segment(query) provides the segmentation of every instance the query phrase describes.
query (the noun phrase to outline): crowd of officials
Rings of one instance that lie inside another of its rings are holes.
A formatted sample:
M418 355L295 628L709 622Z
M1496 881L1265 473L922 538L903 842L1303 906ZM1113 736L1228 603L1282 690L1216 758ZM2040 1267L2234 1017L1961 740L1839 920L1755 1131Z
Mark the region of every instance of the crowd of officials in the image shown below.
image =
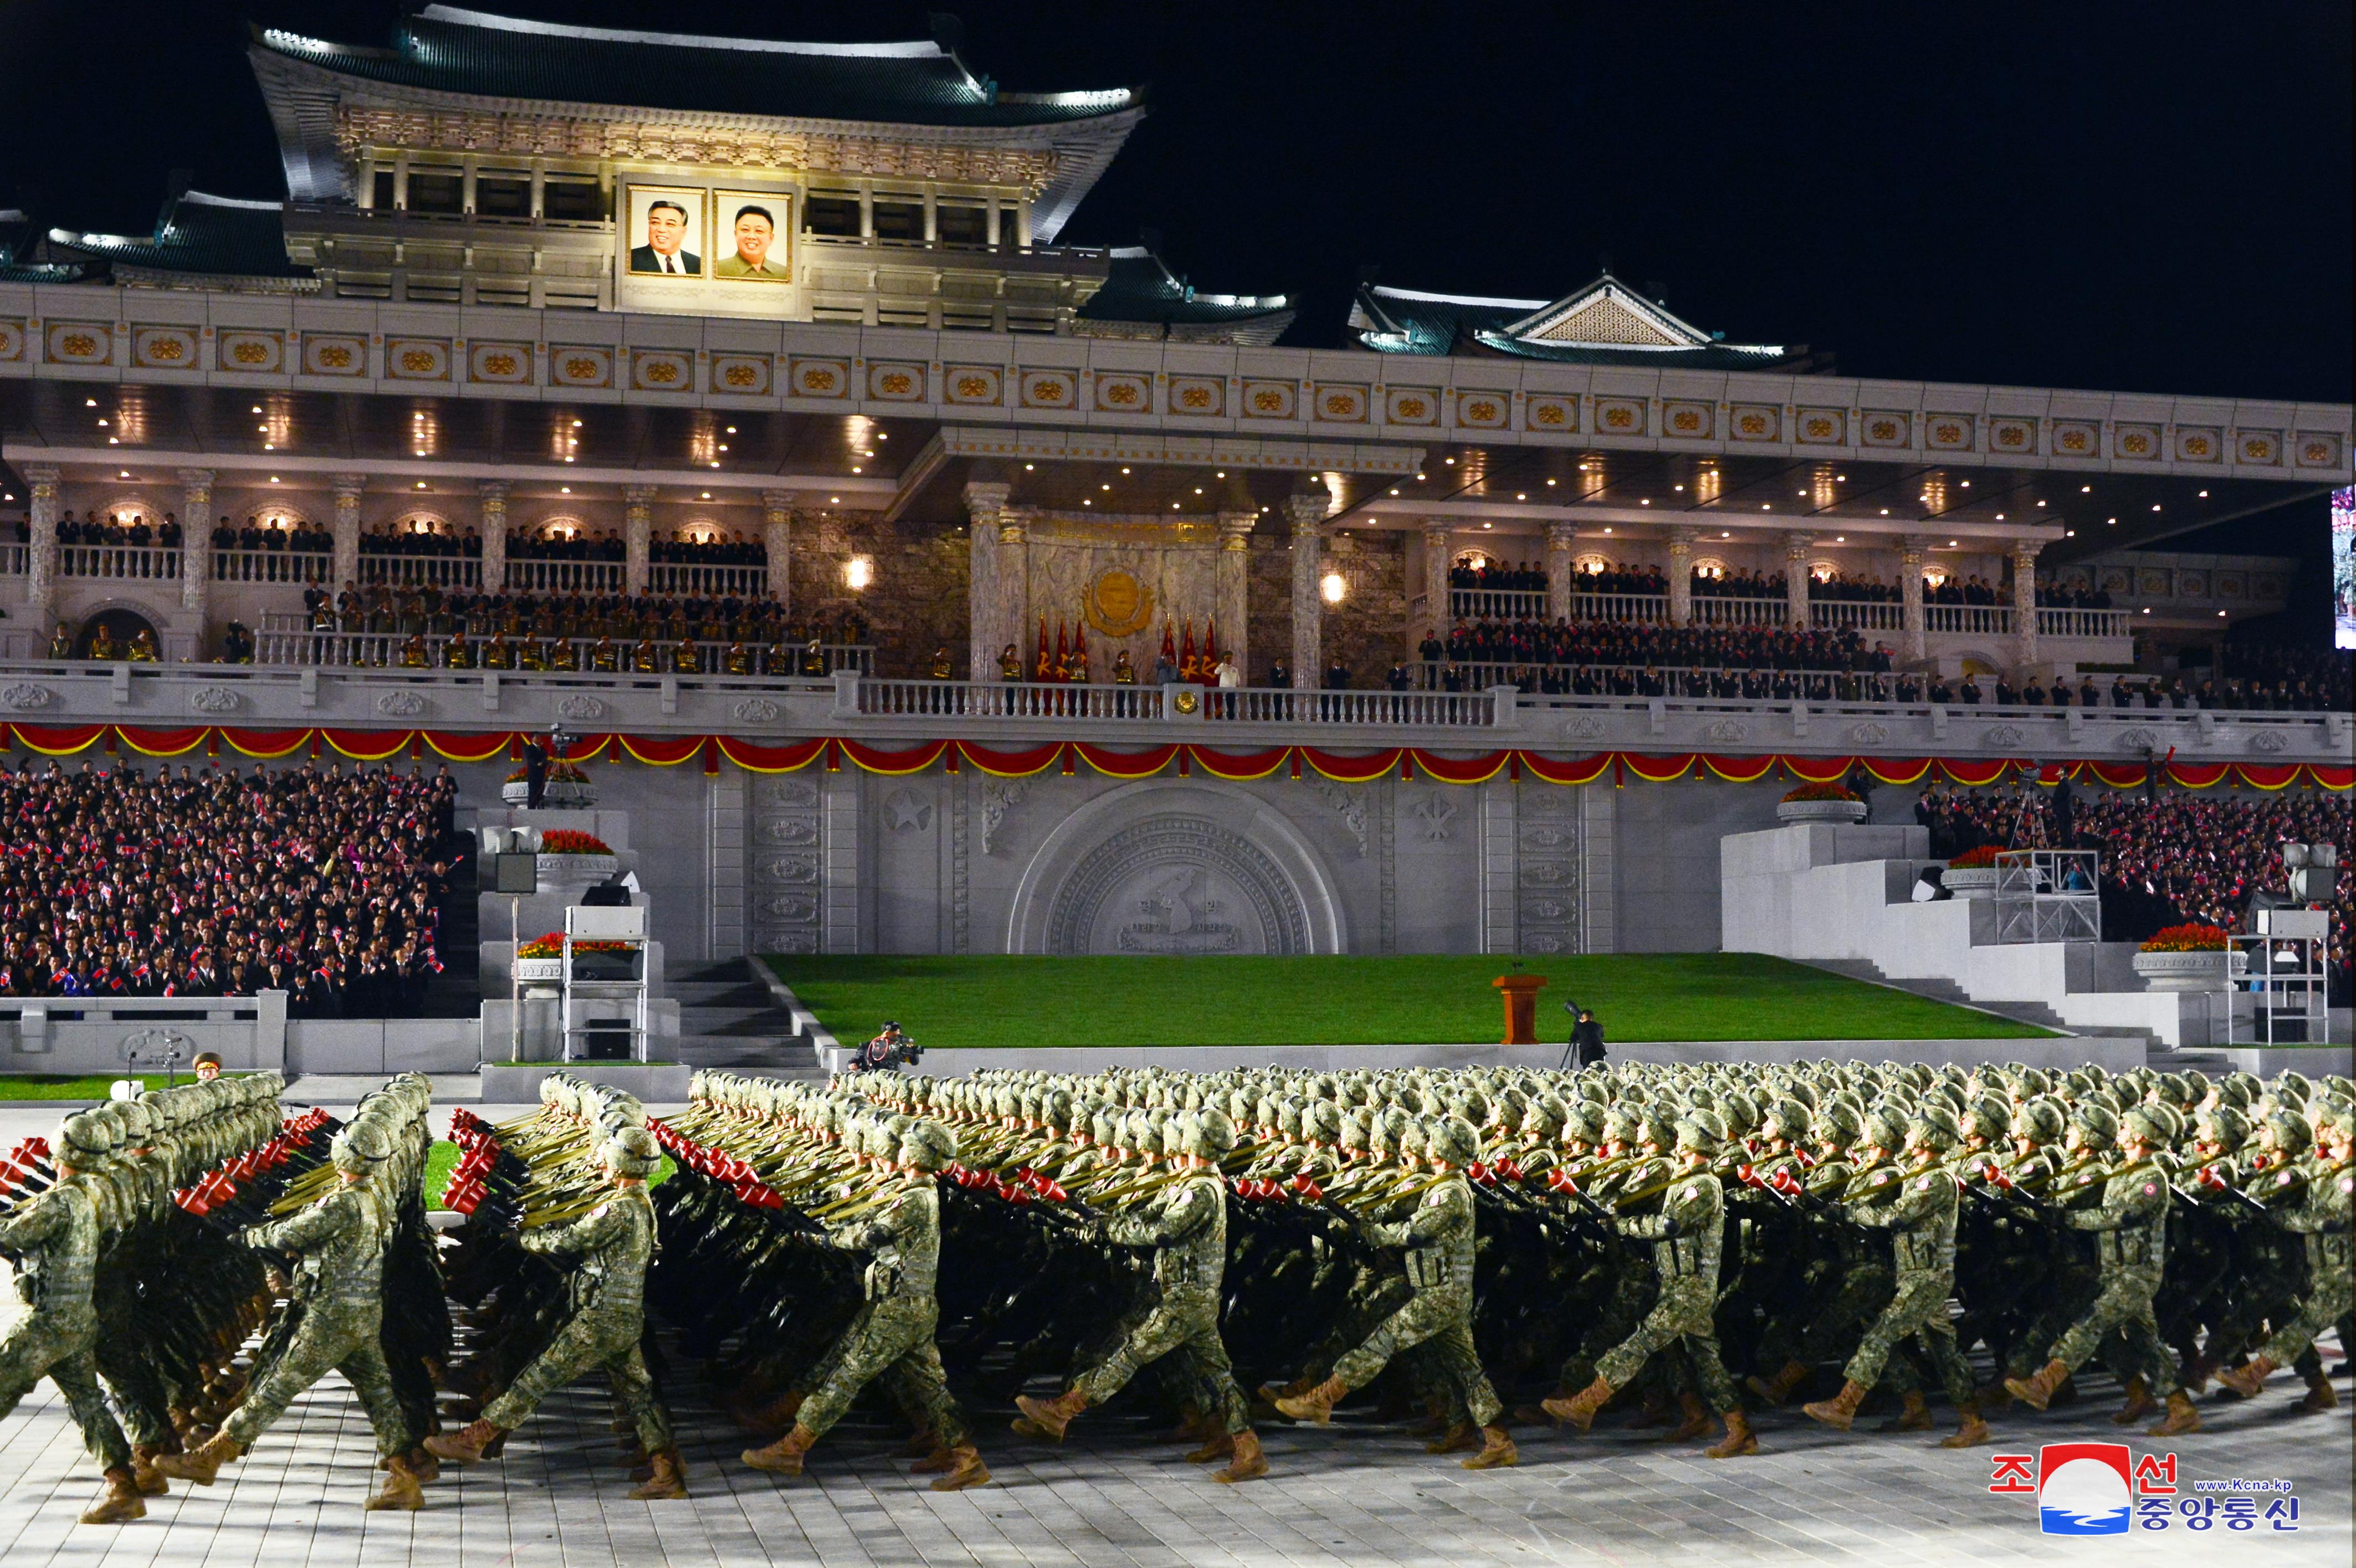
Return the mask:
M60 766L53 761L0 771L0 995L112 997L231 995L284 989L291 1017L387 1017L412 1013L442 965L436 944L454 890L455 783L448 774L310 763L275 770L257 762L248 773L220 767Z

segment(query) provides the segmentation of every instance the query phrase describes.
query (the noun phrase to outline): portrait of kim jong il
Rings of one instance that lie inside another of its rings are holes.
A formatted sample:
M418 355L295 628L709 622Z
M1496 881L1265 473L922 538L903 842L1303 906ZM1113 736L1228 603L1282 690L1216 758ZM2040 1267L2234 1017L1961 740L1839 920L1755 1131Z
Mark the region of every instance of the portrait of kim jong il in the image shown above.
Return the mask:
M781 226L776 214L785 209L784 198L765 197L761 201L734 203L724 192L720 197L722 212L733 211L732 230L734 251L716 263L713 276L725 280L790 283L790 264L779 244Z

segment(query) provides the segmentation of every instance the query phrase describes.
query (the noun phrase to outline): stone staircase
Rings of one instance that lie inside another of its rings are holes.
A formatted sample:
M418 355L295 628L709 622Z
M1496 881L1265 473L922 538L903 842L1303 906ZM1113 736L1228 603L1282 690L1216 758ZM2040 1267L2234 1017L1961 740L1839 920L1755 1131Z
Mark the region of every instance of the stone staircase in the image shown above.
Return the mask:
M1892 978L1869 959L1811 959L1800 961L1813 967L1854 979L1887 987L1942 1003L1976 1010L2065 1035L2088 1032L2070 1026L2054 1009L2034 1000L1976 1000L1954 981L1940 977L1915 976ZM2138 1040L2145 1045L2154 1067L2201 1066L2205 1072L2207 1064L2191 1059L2206 1053L2171 1051L2149 1029L2118 1027L2099 1030L2105 1036ZM2222 1068L2225 1059L2219 1052L2217 1061Z
M808 1040L751 966L756 961L739 958L708 964L668 981L667 990L680 1004L679 1060L695 1068L712 1067L772 1077L822 1082L824 1077Z

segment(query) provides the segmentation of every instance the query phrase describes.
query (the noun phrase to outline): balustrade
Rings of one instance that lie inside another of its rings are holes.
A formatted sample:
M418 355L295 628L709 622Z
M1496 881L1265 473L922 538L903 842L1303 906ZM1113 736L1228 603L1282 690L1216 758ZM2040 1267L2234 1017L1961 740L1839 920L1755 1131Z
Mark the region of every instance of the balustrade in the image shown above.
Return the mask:
M504 588L510 592L541 592L605 596L618 595L625 590L626 564L620 561L604 560L511 559L506 561Z
M472 556L362 554L359 561L360 583L407 587L430 585L444 589L478 590L481 584L481 563L479 558Z
M307 585L330 583L334 559L331 553L280 550L217 550L210 551L210 577L216 582L291 583Z
M768 590L768 573L766 565L677 563L660 562L648 565L650 591L660 593L744 599L766 597ZM620 565L615 562L616 581L618 586ZM510 562L510 581L512 585L514 563Z
M183 557L180 549L106 545L76 545L59 547L59 572L62 577L157 581L176 581L181 576Z

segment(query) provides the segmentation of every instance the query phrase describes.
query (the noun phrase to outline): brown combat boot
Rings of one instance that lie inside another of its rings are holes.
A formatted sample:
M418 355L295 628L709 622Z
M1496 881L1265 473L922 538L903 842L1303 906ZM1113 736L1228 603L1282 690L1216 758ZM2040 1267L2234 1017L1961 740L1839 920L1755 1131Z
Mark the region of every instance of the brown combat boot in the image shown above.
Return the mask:
M817 1435L798 1424L776 1442L765 1447L744 1450L741 1456L742 1461L751 1467L783 1476L798 1477L803 1473L803 1457L817 1440Z
M1279 1413L1293 1421L1307 1421L1322 1426L1329 1424L1333 1408L1350 1390L1340 1377L1333 1376L1301 1395L1281 1398L1273 1403Z
M1043 1401L1028 1395L1017 1395L1015 1402L1023 1415L1012 1424L1012 1429L1020 1435L1061 1443L1064 1439L1068 1424L1089 1406L1086 1396L1073 1388L1053 1401Z
M1460 1462L1462 1467L1471 1470L1484 1470L1518 1465L1518 1450L1504 1425L1492 1424L1480 1428L1483 1443L1481 1450Z
M1567 1423L1582 1431L1590 1430L1595 1414L1614 1392L1611 1384L1600 1373L1593 1382L1570 1400L1549 1398L1543 1403L1544 1411L1556 1420Z
M1885 1433L1898 1433L1931 1430L1934 1424L1922 1392L1918 1390L1906 1392L1901 1398L1901 1408L1895 1416L1878 1424L1877 1430Z
M1963 1423L1957 1432L1940 1441L1938 1446L1950 1449L1962 1449L1991 1442L1992 1435L1975 1403L1967 1403L1957 1409Z
M903 1457L920 1460L928 1460L936 1457L946 1451L939 1443L938 1435L928 1428L915 1431L900 1451Z
M1186 1462L1198 1465L1210 1463L1226 1458L1233 1453L1234 1441L1232 1436L1222 1428L1214 1432L1205 1442L1183 1456Z
M218 1433L195 1450L178 1455L158 1455L154 1464L157 1473L166 1477L191 1481L200 1485L212 1485L221 1467L241 1457L244 1446L224 1434Z
M1740 1409L1727 1413L1724 1419L1727 1435L1721 1442L1704 1450L1706 1456L1716 1459L1754 1455L1759 1452L1757 1441L1743 1413Z
M2112 1424L2122 1426L2133 1424L2160 1406L2150 1395L2147 1379L2140 1373L2131 1375L2125 1385L2126 1402L2123 1408L2109 1418Z
M1425 1444L1425 1452L1433 1455L1464 1452L1478 1447L1481 1442L1476 1428L1468 1421L1454 1424Z
M1805 1363L1794 1360L1787 1361L1771 1379L1763 1379L1754 1374L1745 1379L1747 1386L1772 1407L1780 1407L1789 1396L1808 1376L1809 1369Z
M494 1442L505 1435L505 1430L487 1419L478 1418L453 1433L437 1435L424 1439L423 1446L438 1460L461 1465L477 1462L487 1456Z
M2013 1397L2003 1376L1999 1375L1996 1381L1975 1389L1973 1398L1976 1404L1984 1412L2007 1408L2012 1403Z
M146 1509L143 1497L130 1467L109 1467L104 1472L105 1489L102 1497L80 1516L80 1521L86 1524L121 1523L145 1518Z
M2307 1378L2308 1393L2297 1407L2302 1413L2321 1413L2336 1409L2339 1403L2336 1393L2325 1373L2319 1368Z
M2276 1368L2275 1363L2261 1354L2241 1367L2221 1371L2217 1375L2220 1384L2244 1398L2254 1398L2258 1394L2265 1381Z
M133 1446L130 1467L134 1483L143 1496L161 1496L168 1493L168 1483L166 1477L154 1468L154 1462L162 1451L157 1445L140 1445Z
M1696 1392L1683 1390L1676 1397L1682 1418L1678 1425L1672 1430L1664 1440L1670 1442L1683 1442L1705 1435L1708 1433L1713 1423L1713 1418L1708 1407Z
M2201 1428L2201 1420L2190 1396L2179 1390L2170 1394L2167 1402L2167 1413L2164 1420L2147 1429L2147 1435L2172 1436L2199 1432Z
M1234 1435L1232 1458L1228 1466L1212 1473L1213 1479L1223 1484L1233 1484L1266 1476L1269 1472L1269 1466L1254 1431L1248 1429Z
M650 1474L642 1484L633 1488L628 1495L635 1500L685 1499L688 1495L684 1483L682 1461L676 1446L667 1445L648 1455Z
M2062 1360L2051 1360L2032 1377L2026 1379L2008 1377L2004 1385L2013 1397L2040 1412L2047 1409L2056 1390L2070 1374L2070 1369Z
M2217 1375L2222 1362L2203 1352L2191 1358L2181 1370L2180 1381L2187 1392L2196 1398L2204 1392L2209 1381Z
M1211 1437L1217 1429L1197 1407L1188 1404L1181 1407L1176 1423L1173 1428L1160 1435L1158 1441L1168 1444L1199 1445Z
M376 1493L369 1498L363 1506L366 1511L414 1511L422 1508L423 1500L418 1478L411 1468L405 1456L396 1455L385 1461L385 1477Z
M1665 1391L1657 1386L1649 1386L1644 1391L1638 1410L1625 1424L1628 1429L1634 1430L1669 1424L1674 1403Z
M989 1484L992 1477L974 1445L969 1443L957 1445L948 1450L950 1465L947 1472L930 1483L930 1489L938 1492L960 1490Z
M421 1484L430 1484L439 1479L440 1467L439 1460L424 1448L422 1443L411 1450L406 1456L412 1473Z
M1813 1402L1803 1406L1804 1413L1814 1420L1840 1431L1848 1431L1851 1427L1858 1409L1869 1392L1866 1386L1846 1380L1839 1393L1830 1400Z

